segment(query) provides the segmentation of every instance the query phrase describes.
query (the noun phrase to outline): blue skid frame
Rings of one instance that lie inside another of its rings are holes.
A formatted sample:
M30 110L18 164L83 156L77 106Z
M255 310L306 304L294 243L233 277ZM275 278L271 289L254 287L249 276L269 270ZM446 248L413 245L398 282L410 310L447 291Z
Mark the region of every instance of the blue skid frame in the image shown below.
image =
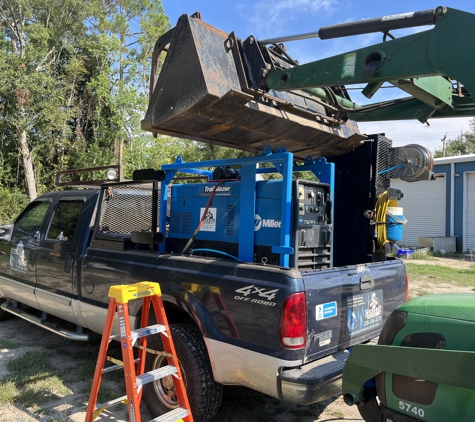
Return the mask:
M282 218L280 245L274 245L271 252L280 254L280 266L289 267L289 258L295 252L291 244L292 214L292 172L312 171L322 183L330 184L331 198L334 199L334 164L326 162L325 158L313 159L309 156L303 165L293 166L293 154L284 149L280 149L273 153L270 148L266 146L260 156L244 158L213 160L189 163L184 163L180 155L174 163L161 166L166 175L161 187L160 209L167 209L168 197L168 187L177 172L203 175L211 178L212 172L204 168L223 166L241 166L241 209L250 211L241 213L239 225L240 229L239 236L238 259L244 262L253 262L254 238L254 220L256 204L256 175L267 173L280 173L283 179L282 188L282 208L281 212ZM160 213L159 231L166 234L167 213ZM275 167L265 168L258 167L263 163L271 163ZM159 252L165 252L165 242L159 245ZM332 208L332 222L333 220L333 206Z

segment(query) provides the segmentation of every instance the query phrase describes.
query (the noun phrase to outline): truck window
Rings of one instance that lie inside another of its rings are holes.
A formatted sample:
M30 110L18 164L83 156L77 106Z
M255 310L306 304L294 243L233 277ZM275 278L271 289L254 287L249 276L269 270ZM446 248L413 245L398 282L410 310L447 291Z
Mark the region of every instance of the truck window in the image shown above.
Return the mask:
M39 241L39 232L45 216L50 204L50 201L37 201L30 204L23 214L19 217L15 224L14 229L11 237L17 239L27 236L32 238L36 237Z
M59 202L53 217L46 237L51 240L68 241L72 241L81 210L85 200L63 200Z

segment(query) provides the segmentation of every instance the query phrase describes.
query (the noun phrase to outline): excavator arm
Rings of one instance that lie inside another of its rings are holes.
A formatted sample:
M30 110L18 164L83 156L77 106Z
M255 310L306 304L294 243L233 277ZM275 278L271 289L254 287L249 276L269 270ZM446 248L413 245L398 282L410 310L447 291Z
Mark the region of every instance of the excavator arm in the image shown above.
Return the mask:
M391 39L381 43L292 68L275 70L269 73L264 83L269 89L289 91L299 89L366 84L361 93L370 99L384 83L389 83L412 96L407 98L361 106L354 104L345 104L342 99L338 99L348 109L348 116L357 121L401 120L416 119L424 123L430 118L473 116L475 111L472 93L475 93L475 79L472 72L475 67L475 57L469 45L475 37L475 15L441 6L433 10L386 17L353 23L338 25L321 29L318 34L325 39L374 32L384 32L387 39L389 30L412 26L434 24L433 29L396 39Z

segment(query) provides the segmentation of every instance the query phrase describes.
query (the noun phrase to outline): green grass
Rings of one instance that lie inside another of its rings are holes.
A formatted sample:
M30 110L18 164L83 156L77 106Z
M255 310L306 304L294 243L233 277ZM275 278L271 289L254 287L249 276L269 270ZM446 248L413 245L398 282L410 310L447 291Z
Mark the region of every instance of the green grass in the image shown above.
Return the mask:
M76 369L74 374L77 381L83 381L92 380L94 373L96 364L96 360L92 361L88 361L84 362L84 361L77 365Z
M430 265L422 264L422 265L411 263L410 261L406 261L405 263L409 279L413 278L424 279L431 283L448 283L457 285L463 287L470 287L475 288L475 268L467 269L460 269L439 265Z
M13 380L9 379L2 379L0 382L0 406L8 403L12 403L18 398L20 394L20 390L18 389L16 384Z
M0 339L0 350L2 349L6 349L10 350L11 349L15 349L23 346L22 344L11 341L7 339Z
M6 367L10 371L10 375L0 380L0 403L9 403L18 402L25 406L32 408L33 413L37 413L40 408L40 403L46 400L52 399L72 393L70 389L65 386L63 382L57 375L58 371L50 362L48 353L38 350L31 350L17 357L11 359L7 362Z
M27 383L44 373L52 371L54 369L49 360L48 354L40 350L30 350L18 357L9 360L7 364L7 369L16 377L21 380L22 383Z
M68 420L69 409L59 412L55 407L58 401L66 397L72 397L74 393L85 396L80 398L85 409L88 398L97 358L98 348L85 346L83 352L73 349L48 347L43 349L33 349L8 360L5 365L10 374L0 379L0 405L11 404L26 411L33 419L63 422ZM125 394L125 387L123 371L119 370L104 375L98 398L99 403L109 401ZM19 347L15 343L7 340L1 341L0 347L5 348ZM57 366L52 365L53 359L58 359L59 354L62 358L61 365ZM2 418L0 413L0 422L5 422Z
M107 385L102 384L97 398L97 403L100 404L104 403L122 396L125 394L125 387L124 385L124 389L122 389L115 387L111 387Z
M71 358L75 360L79 360L77 359L88 361L92 361L96 362L99 350L99 347L93 346L85 346L84 348L73 353L70 353Z
M427 251L415 250L413 254L411 255L409 259L426 260L435 260L435 258L431 252Z
M56 348L54 352L56 356L57 355L71 356L71 352L69 350L61 348Z

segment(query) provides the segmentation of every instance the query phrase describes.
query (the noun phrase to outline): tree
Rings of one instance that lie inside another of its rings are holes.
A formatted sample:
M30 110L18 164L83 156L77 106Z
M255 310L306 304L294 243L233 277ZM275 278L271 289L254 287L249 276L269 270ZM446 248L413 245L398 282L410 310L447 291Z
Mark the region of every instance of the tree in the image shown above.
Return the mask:
M137 150L143 150L145 144L149 148L154 142L150 135L143 133L140 127L140 120L145 113L148 102L148 92L151 57L153 48L156 41L170 26L168 19L165 15L160 1L140 0L115 0L107 3L104 8L104 12L96 22L94 26L99 40L99 46L105 45L109 69L106 80L101 74L90 83L90 87L94 86L102 91L107 98L103 103L108 109L106 120L102 122L101 126L103 130L107 128L110 139L110 150L116 161L125 156L122 161L139 168L141 163L134 162L138 155Z
M52 2L48 0L0 0L0 46L2 50L0 57L0 107L2 111L0 122L1 161L0 186L11 187L18 183L26 189L30 201L36 197L38 191L49 189L58 169L116 163L123 149L135 156L135 143L140 147L146 139L140 130L140 120L145 111L148 95L147 91L151 52L157 38L170 27L159 1L139 0L94 0L86 2L75 0Z
M31 202L38 193L53 189L57 170L113 164L121 161L125 163L124 176L130 177L134 169L150 167L160 168L161 164L173 162L179 154L187 161L242 156L244 152L161 136L155 138L141 130L140 123L148 104L148 91L152 52L155 42L170 26L160 1L142 0L64 0L58 3L47 0L0 0L0 111L0 188L9 193L20 194L24 191Z
M451 140L446 141L445 150L445 156L458 156L462 155L475 154L475 119L470 120L470 130L460 135L456 138ZM443 147L437 147L434 155L436 159L443 156Z
M37 178L42 162L47 162L47 156L40 160L34 160L38 149L43 149L43 153L54 147L54 143L59 141L66 127L70 114L64 76L71 72L70 65L74 66L75 46L77 38L86 36L85 18L91 14L92 7L99 9L97 3L77 0L66 0L62 2L51 2L47 0L0 0L0 29L2 33L2 56L0 60L1 96L3 109L2 134L4 138L8 132L13 132L23 167L25 184L30 202L37 196Z

